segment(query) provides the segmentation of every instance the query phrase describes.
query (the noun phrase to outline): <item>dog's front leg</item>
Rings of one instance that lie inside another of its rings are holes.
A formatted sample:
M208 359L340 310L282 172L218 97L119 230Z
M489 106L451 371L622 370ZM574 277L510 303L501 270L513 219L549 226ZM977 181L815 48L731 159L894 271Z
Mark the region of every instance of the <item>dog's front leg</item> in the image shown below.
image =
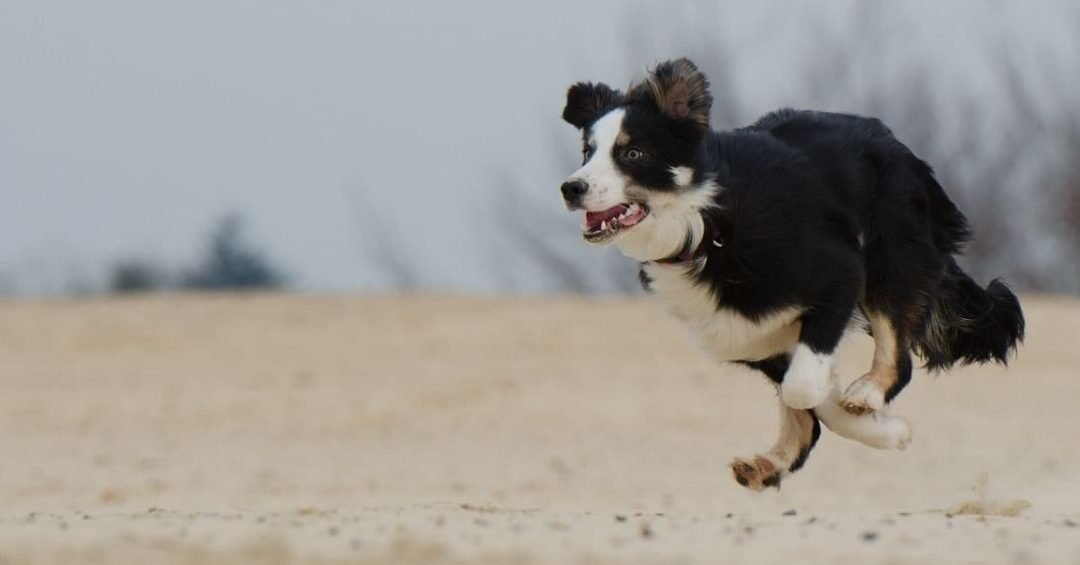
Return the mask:
M787 406L796 409L811 409L825 401L829 393L829 378L832 372L835 351L841 339L854 308L854 298L846 303L836 303L815 307L802 316L799 341L792 356L790 365L781 384L781 398Z
M739 484L752 490L759 491L767 487L779 488L781 480L788 475L796 471L804 464L820 435L821 431L819 421L812 410L797 410L780 403L781 416L779 436L772 448L765 453L757 455L749 459L736 458L731 465L735 479Z
M750 489L759 491L767 487L778 487L783 478L799 469L806 461L821 433L821 428L817 417L813 411L793 409L779 401L781 419L779 436L773 446L766 452L746 459L736 458L731 465L735 480L741 485ZM761 372L778 387L789 367L790 359L786 354L755 361L744 361L739 363Z

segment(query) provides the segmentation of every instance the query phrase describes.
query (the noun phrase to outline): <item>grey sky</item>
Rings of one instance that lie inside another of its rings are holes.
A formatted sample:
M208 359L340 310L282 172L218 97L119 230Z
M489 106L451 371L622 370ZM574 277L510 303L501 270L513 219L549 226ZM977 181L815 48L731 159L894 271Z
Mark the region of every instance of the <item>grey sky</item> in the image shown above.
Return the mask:
M242 211L250 221L253 236L308 289L341 289L378 286L381 280L369 267L356 225L368 214L380 214L411 235L406 252L420 254L434 286L486 290L496 286L478 235L476 213L496 177L511 177L532 188L551 187L553 208L558 206L555 186L567 171L553 170L552 134L567 83L588 77L628 83L627 21L641 9L656 19L641 50L654 54L637 67L677 54L665 51L662 37L695 12L684 4L666 10L615 1L556 0L544 2L189 1L181 2L4 0L0 14L0 268L21 290L82 268L93 279L109 261L128 256L156 257L168 264L191 262L211 224L228 210ZM980 58L979 32L1041 45L1072 41L1074 19L1060 17L1068 2L1011 3L969 1L948 4L909 29L914 46L940 51L941 64L959 72ZM758 59L757 72L740 66L739 87L762 112L787 100L777 76L790 71L790 53L807 48L794 33L800 18L782 18L792 4L775 2L723 4L717 28ZM365 188L373 206L362 207L356 193ZM853 3L831 7L839 21ZM776 33L763 35L763 23L776 21ZM564 128L566 143L575 144L575 133Z

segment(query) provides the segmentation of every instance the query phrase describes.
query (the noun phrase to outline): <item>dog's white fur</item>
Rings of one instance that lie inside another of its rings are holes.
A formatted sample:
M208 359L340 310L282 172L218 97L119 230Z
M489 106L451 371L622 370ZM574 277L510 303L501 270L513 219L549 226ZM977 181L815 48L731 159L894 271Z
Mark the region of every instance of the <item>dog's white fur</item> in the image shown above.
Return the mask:
M630 181L618 168L612 158L612 150L621 131L625 110L620 108L614 110L599 118L593 125L588 143L594 149L591 158L579 169L569 177L567 181L584 181L589 188L581 204L588 211L599 212L627 202L626 190Z
M724 308L716 309L715 300L708 288L697 284L686 272L690 265L647 263L642 267L651 280L650 288L668 312L682 322L699 345L717 361L724 362L739 360L758 360L789 351L795 346L799 335L800 324L798 318L801 312L794 308L776 312L759 320L752 320L731 309Z
M679 166L675 167L672 167L671 171L676 185L680 187L688 188L691 186L693 179L693 169L683 166Z
M833 354L817 353L804 344L799 344L795 349L790 366L784 378L781 388L781 396L784 402L790 407L798 409L808 409L820 405L828 396L829 377L832 371L833 361Z

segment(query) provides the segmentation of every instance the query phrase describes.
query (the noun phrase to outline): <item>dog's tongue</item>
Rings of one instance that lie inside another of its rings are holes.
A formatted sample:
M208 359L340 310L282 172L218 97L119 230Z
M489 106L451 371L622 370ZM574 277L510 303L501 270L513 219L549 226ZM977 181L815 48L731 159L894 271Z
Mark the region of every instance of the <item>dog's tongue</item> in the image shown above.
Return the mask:
M624 204L621 204L600 212L586 212L586 223L591 227L597 226L601 224L601 222L617 217L627 210L628 206Z

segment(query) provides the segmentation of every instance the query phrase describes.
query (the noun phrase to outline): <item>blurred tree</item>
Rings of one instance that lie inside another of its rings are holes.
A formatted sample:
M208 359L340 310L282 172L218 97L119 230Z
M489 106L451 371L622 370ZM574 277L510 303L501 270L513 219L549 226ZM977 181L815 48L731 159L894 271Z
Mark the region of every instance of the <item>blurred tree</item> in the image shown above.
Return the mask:
M116 262L111 269L108 287L110 292L116 294L126 294L161 290L172 285L164 271L148 260L134 259L127 259Z
M14 277L8 273L0 270L0 296L14 295L17 288Z
M367 253L375 267L375 271L383 275L392 290L405 291L416 289L421 283L421 270L415 259L406 249L408 243L406 238L393 222L387 221L386 217L374 211L382 209L374 203L371 193L362 185L353 195L357 220L356 224L360 231L361 244L367 248Z
M246 238L244 221L240 215L234 213L226 215L212 232L203 258L200 264L183 276L180 282L181 288L205 290L241 290L278 288L285 285L285 275L266 258L263 253L253 248Z

